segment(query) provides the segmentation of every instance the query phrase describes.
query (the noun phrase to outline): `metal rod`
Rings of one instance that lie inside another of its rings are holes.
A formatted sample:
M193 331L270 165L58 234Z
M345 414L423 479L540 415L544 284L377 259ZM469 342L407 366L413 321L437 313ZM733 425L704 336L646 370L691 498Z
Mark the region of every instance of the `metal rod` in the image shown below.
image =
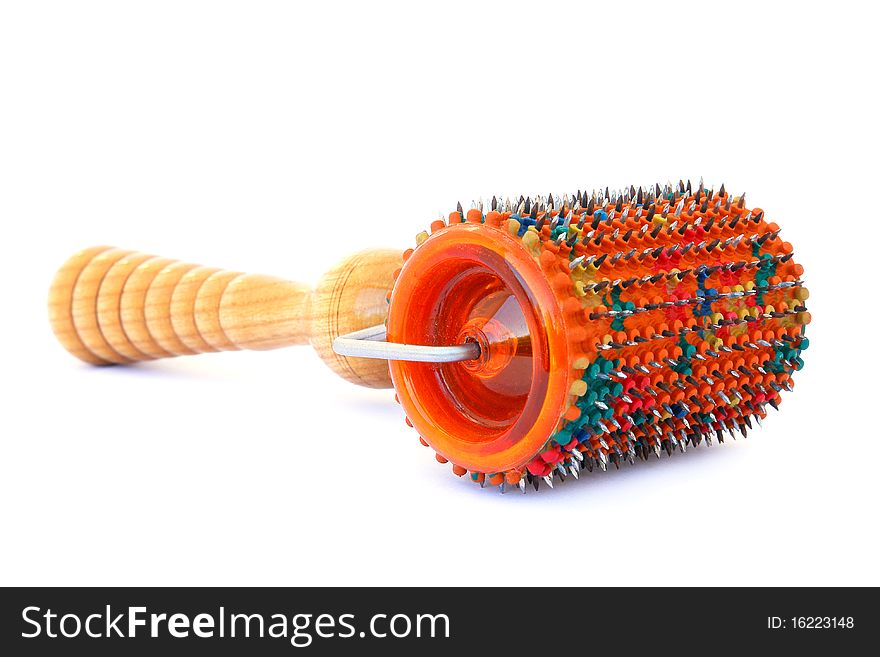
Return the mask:
M442 346L415 345L389 342L385 342L386 334L385 325L378 325L337 337L333 342L334 353L345 356L391 360L440 363L473 360L480 358L480 347L475 341L458 345Z

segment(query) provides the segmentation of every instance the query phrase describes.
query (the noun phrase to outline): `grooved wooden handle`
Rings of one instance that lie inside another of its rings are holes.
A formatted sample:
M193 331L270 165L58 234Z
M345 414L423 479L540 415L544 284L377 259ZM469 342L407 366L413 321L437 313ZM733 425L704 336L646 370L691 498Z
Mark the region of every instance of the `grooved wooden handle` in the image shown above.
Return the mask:
M385 295L392 285L392 273L401 263L400 251L369 251L350 257L325 275L314 292L305 285L270 276L232 272L100 245L74 254L59 270L50 289L49 314L52 328L63 347L82 360L96 364L119 364L165 357L215 351L245 349L264 350L311 342L323 360L343 378L370 387L390 387L390 380L385 362L337 356L330 345L337 335L383 322L387 308Z

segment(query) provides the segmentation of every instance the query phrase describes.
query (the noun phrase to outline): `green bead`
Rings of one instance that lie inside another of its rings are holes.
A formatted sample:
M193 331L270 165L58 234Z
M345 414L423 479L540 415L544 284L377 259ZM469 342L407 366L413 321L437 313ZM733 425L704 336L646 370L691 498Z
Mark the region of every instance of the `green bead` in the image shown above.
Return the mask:
M566 445L571 441L572 437L572 429L569 427L572 425L566 425L566 427L558 431L552 438L553 441L560 445Z

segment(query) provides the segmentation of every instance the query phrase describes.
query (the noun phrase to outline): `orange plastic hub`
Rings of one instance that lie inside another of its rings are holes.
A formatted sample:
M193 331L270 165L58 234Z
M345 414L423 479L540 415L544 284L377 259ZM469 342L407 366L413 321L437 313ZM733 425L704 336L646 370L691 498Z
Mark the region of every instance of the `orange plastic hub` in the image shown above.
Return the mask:
M442 364L392 361L391 372L398 398L413 426L441 457L467 470L495 474L521 465L539 451L553 431L564 406L570 381L569 350L562 307L545 274L521 241L498 227L467 223L441 228L407 258L394 287L387 325L387 340L412 344L445 345L474 341L481 345L479 360Z

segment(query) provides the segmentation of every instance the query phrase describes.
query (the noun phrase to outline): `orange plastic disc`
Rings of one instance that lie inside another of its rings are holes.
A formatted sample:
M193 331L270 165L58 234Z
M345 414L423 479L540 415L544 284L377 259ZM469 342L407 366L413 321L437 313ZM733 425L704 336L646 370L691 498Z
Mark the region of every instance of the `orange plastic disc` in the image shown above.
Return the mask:
M481 346L480 360L452 363L391 362L391 374L399 400L415 430L444 458L471 471L497 473L521 466L541 450L562 416L572 378L567 330L562 304L541 266L522 241L501 228L486 224L462 223L441 228L420 245L405 262L393 290L387 326L388 341L428 345L447 345L476 340Z

